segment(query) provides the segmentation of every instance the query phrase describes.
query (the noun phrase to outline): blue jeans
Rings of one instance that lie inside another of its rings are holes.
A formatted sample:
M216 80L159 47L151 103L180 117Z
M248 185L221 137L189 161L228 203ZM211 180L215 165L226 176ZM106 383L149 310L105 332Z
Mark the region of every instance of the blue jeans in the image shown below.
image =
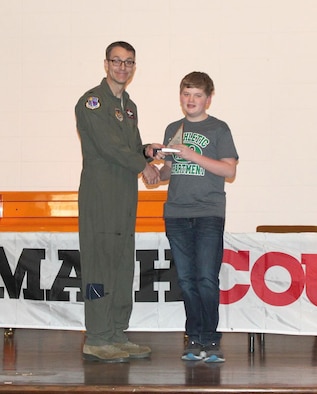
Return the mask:
M182 291L186 315L186 324L185 329L190 341L195 341L207 346L212 342L220 343L221 333L217 332L217 328L219 319L219 274L221 266L223 254L223 246L224 218L218 217L199 217L197 218L165 218L166 234L169 241L178 276L178 282Z

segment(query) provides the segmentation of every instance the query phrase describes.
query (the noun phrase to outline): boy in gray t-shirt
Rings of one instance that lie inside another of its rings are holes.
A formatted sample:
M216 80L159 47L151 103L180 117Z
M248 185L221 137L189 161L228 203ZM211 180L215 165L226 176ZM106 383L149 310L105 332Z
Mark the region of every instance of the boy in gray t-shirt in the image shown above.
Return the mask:
M180 101L185 117L169 125L165 131L164 144L176 152L166 152L165 164L160 170L161 180L169 180L168 195L164 210L166 233L177 270L179 284L182 291L186 315L186 333L188 337L188 343L182 356L183 360L203 360L207 362L223 362L224 358L220 348L221 333L217 331L219 316L219 275L223 254L223 237L225 217L225 193L224 188L225 178L235 178L238 156L229 127L226 123L207 114L206 110L210 106L214 89L213 82L207 74L200 72L192 72L183 78L180 85ZM174 134L182 133L181 143L174 144Z

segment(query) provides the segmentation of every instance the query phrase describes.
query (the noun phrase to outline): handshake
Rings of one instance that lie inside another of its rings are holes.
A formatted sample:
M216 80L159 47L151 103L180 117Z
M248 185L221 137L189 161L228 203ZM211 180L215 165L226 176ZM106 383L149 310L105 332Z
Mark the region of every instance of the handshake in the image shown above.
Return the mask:
M154 185L159 183L161 179L160 172L159 168L157 166L146 163L146 166L142 173L142 177L145 184L150 185Z
M189 158L189 153L193 152L190 148L186 148L183 144L169 144L167 147L161 144L154 143L147 146L144 151L146 157L154 159L159 160L165 159L165 155L169 155L175 153L185 158L184 153L186 153L188 160ZM150 185L156 185L161 181L165 181L170 178L171 168L171 162L167 161L160 169L154 165L147 163L142 173L143 180L145 184Z
M147 163L142 173L143 182L149 185L154 185L159 183L161 179L160 178L160 171L158 167L154 165ZM149 145L145 147L144 153L146 157L158 160L161 160L165 158L165 154L162 150L165 146L161 144L155 143Z

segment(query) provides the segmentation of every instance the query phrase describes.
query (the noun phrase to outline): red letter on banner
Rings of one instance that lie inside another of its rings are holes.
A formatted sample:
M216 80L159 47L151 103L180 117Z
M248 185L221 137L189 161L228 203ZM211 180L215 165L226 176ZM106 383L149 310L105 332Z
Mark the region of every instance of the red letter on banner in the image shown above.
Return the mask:
M269 252L260 257L255 263L251 272L251 281L253 289L260 299L266 303L275 306L283 306L288 305L296 301L300 296L303 291L305 282L305 277L303 269L300 263L293 257L287 254L276 252ZM280 266L286 269L289 273L291 277L291 284L287 290L283 292L273 292L266 286L265 279L265 274L267 270L274 266Z
M308 298L311 302L313 304L317 306L317 255L315 254L303 254L302 257L302 264L307 266L306 267L306 293Z
M227 263L234 267L237 271L249 271L249 251L242 251L236 252L231 250L225 249L223 257L223 263ZM250 286L249 284L236 284L229 290L220 290L220 304L230 304L238 301L243 298L246 294Z

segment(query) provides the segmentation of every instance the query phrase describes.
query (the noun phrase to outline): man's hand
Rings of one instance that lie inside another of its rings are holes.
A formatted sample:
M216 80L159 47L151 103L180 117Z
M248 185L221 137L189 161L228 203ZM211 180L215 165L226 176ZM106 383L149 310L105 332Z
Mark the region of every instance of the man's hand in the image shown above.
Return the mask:
M160 160L165 158L165 156L163 152L161 150L155 151L155 149L160 149L164 147L165 147L165 145L157 143L153 143L149 145L148 145L145 150L145 156L146 156L153 159Z
M145 183L151 185L156 184L160 182L160 172L158 168L156 166L146 163L146 167L144 169L142 173L143 179Z

